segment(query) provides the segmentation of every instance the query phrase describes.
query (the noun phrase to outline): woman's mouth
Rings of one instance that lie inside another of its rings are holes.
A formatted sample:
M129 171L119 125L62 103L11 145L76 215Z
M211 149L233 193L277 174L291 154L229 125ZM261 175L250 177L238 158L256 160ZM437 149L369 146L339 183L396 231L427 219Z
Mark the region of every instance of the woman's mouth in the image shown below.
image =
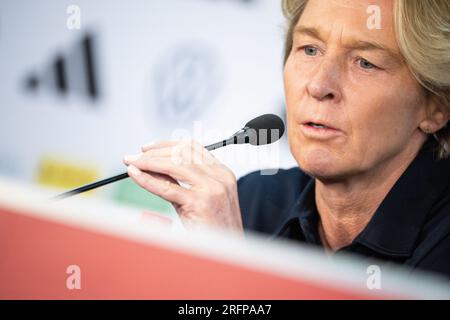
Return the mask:
M342 131L331 126L320 122L315 122L310 121L303 123L301 126L302 132L307 138L325 140L323 139L328 139L336 137L342 135Z
M329 128L326 126L321 124L317 124L312 122L308 122L307 125L310 126L314 127L315 128Z

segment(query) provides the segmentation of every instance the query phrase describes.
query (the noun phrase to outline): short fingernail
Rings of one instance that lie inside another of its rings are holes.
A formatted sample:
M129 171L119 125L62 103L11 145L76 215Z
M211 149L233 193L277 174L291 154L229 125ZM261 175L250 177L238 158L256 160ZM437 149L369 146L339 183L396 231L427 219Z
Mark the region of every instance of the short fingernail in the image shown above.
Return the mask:
M138 160L142 155L142 153L138 153L140 154L130 155L126 155L124 158L125 161L128 162L132 162Z
M132 165L129 165L128 167L128 171L131 175L136 176L142 175L141 174L142 172L136 167Z
M155 146L155 142L151 142L147 144L146 144L141 147L143 150L146 149L147 149L153 146L154 144Z

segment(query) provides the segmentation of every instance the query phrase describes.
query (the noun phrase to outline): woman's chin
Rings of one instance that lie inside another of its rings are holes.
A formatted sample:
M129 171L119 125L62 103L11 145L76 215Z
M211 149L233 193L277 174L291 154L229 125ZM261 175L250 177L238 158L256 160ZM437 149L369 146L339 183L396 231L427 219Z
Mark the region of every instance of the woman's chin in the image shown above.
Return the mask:
M339 163L339 159L330 152L331 151L320 149L315 149L313 150L303 150L296 158L300 168L307 174L316 178L323 179L331 179L335 178L340 175L340 171L338 167Z

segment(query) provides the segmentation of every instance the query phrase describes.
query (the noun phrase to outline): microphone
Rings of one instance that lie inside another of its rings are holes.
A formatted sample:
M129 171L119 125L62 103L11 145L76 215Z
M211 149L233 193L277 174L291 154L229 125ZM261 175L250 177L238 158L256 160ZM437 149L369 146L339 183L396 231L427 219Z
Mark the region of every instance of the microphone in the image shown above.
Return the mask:
M284 123L279 116L272 114L265 114L255 118L250 121L240 130L227 139L204 147L208 150L211 151L224 146L234 144L249 144L257 146L260 145L270 144L277 141L283 136L285 129Z
M270 144L280 139L283 135L285 130L285 126L281 118L273 114L264 114L251 120L240 130L227 139L204 147L209 151L211 151L228 145L237 144L248 144L256 146ZM103 186L107 184L121 180L129 177L128 173L126 172L121 174L79 187L60 194L51 199L55 200L59 200L81 193Z

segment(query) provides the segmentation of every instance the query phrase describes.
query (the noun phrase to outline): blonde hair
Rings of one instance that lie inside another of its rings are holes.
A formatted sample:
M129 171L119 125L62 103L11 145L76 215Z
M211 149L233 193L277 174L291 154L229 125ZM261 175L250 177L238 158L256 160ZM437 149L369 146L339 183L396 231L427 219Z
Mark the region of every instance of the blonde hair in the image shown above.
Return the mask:
M398 45L403 56L413 75L426 91L427 95L438 103L439 108L446 116L450 116L450 0L395 0L394 15L395 30ZM293 31L309 0L282 0L282 9L287 22L287 30L285 39L284 58L285 64L292 48ZM450 128L448 124L433 135L438 142L437 149L440 158L450 157Z

